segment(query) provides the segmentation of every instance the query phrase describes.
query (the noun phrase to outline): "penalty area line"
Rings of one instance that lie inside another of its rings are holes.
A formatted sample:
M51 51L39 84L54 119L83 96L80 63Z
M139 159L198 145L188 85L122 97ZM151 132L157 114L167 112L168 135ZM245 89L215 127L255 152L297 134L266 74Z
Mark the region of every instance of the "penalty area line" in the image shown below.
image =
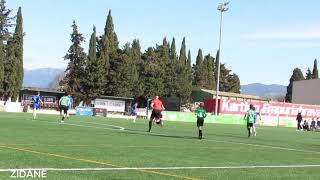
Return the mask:
M295 168L316 167L320 167L320 165L314 164L316 165L271 165L241 166L219 166L189 167L129 167L110 167L102 168L104 167L96 168L31 168L7 169L0 169L0 172L5 172L19 170L35 170L56 171L117 171L138 170L180 170L201 169L244 169L265 168Z

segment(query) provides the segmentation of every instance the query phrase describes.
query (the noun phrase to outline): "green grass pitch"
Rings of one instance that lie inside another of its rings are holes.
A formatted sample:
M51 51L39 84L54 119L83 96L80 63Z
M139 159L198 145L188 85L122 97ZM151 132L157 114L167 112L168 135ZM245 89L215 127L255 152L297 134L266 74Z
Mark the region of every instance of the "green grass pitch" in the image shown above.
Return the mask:
M129 120L104 118L100 117L72 117L63 124L59 123L60 116L38 114L38 120L32 120L32 114L24 113L8 113L0 112L0 179L10 179L11 172L6 170L10 169L43 168L56 168L47 172L47 179L62 180L62 179L77 180L95 179L100 180L119 180L136 179L141 180L160 179L188 179L192 180L203 179L250 179L254 180L277 179L299 180L314 179L320 179L320 133L312 132L298 132L292 128L268 127L258 127L258 137L247 138L245 126L235 125L205 124L204 131L204 139L198 141L195 123L165 122L164 127L154 126L151 133L147 133L148 125L147 120L140 119L135 123ZM78 170L70 170L78 167Z

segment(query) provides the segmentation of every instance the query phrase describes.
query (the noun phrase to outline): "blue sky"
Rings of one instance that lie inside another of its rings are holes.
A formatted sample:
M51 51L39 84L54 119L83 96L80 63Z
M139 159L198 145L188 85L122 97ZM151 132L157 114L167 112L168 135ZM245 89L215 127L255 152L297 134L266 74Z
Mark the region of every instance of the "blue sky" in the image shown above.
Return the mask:
M94 0L88 1L82 0L7 0L7 6L15 12L21 5L24 21L25 40L24 49L24 67L28 69L43 67L64 68L68 62L62 60L70 45L71 21L76 20L80 31L86 38L87 42L82 45L87 51L89 38L94 24L97 28L97 33L102 35L108 10L111 9L115 27L121 46L135 38L139 39L143 49L150 46L155 46L156 43L161 44L163 37L167 37L171 42L172 36L176 38L178 49L184 36L186 37L187 48L191 50L194 63L198 48L202 48L204 54L215 54L218 48L219 26L219 12L216 10L220 0L188 0L184 1L176 0ZM230 0L229 11L225 12L223 18L222 62L240 76L241 84L245 84L258 82L268 84L278 84L287 85L294 68L299 67L305 72L308 67L313 68L313 59L320 59L320 15L319 11L320 1L308 0L301 1L283 0Z

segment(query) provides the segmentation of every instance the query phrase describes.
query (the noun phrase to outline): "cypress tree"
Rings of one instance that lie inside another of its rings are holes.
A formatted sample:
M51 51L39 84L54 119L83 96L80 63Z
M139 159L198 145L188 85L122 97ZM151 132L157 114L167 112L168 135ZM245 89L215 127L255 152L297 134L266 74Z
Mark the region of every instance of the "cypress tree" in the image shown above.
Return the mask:
M170 60L173 61L177 61L178 59L176 49L175 38L173 37L170 49Z
M130 51L130 45L131 44L127 43L125 48L116 58L111 65L113 68L110 72L113 76L112 80L111 78L109 84L112 84L111 94L109 95L117 96L132 97L133 93L132 94L133 86L133 78L136 78L135 84L137 81L138 76L135 75L137 74L133 74L133 68L136 66L133 66L133 62L129 55Z
M203 70L204 64L203 66L204 62L202 52L201 48L200 50L199 48L197 57L196 62L196 64L194 70L195 72L194 73L195 79L194 77L195 84L194 82L195 86L200 87L200 88L205 86L206 82L205 83L206 79L204 76L204 68Z
M110 55L112 58L114 57L119 45L118 39L116 34L114 30L114 28L113 19L111 14L111 10L109 10L108 14L104 31L104 36L107 37L109 44L108 43L109 47L108 45Z
M168 43L166 38L163 39L161 54L162 52L161 57L162 57L164 62L166 63L170 61L170 48L169 43Z
M109 47L109 43L108 39L104 36L103 35L99 41L98 40L97 55L98 63L102 68L103 73L101 73L105 76L101 79L101 84L103 85L102 92L102 94L106 95L110 93L110 89L107 83L108 83L109 79L110 63L110 59L109 54L110 52Z
M307 70L306 76L306 80L308 80L312 79L312 73L309 67Z
M135 39L134 39L132 43L131 48L129 53L130 63L132 67L131 70L132 80L132 85L131 96L134 97L139 97L143 95L143 83L141 80L141 71L143 64L142 65L141 52L141 48L139 40Z
M190 49L188 52L187 65L191 67L191 60L192 62L191 58L191 54Z
M228 92L229 90L228 77L230 74L231 70L227 69L227 68L225 64L220 64L220 76L219 87L219 91Z
M144 64L142 71L142 75L141 79L144 84L144 96L147 98L152 98L157 95L161 96L165 95L165 85L164 80L165 69L161 67L161 56L161 51L158 50L160 49L155 49L151 47L149 47L142 57Z
M5 52L5 50L4 45L2 40L0 38L0 100L4 99L3 98L4 92L3 86L5 73L4 70Z
M192 84L193 80L192 71L191 63L192 59L191 58L191 53L189 49L188 54L188 55L186 67L186 87L185 96L185 100L190 100L190 96L192 91Z
M14 95L16 88L15 88L17 77L16 68L17 70L17 64L14 51L15 47L14 39L11 37L10 37L7 42L6 51L6 59L4 63L4 72L5 74L3 86L4 92L4 100L10 100Z
M240 80L238 76L238 75L233 73L233 74L228 75L227 77L227 81L228 83L226 89L227 92L240 93L240 88L241 88L240 84Z
M97 28L93 27L93 32L91 35L90 39L88 56L85 69L86 73L85 84L84 82L86 98L89 101L94 99L102 94L104 89L103 89L105 84L104 83L105 78L104 69L103 63L100 63L98 58L97 57L97 53L96 49L97 45L96 39L96 29Z
M112 95L118 96L133 97L135 97L141 95L140 89L141 91L142 89L141 85L139 82L139 76L138 67L140 59L139 54L140 56L140 45L138 41L134 39L134 41L130 47L130 43L126 43L123 50L120 52L119 50L119 56L115 59L111 73L115 74L117 76L112 76L114 77L109 84L113 84ZM134 50L133 48L134 45Z
M0 3L0 38L5 41L7 41L8 40L10 36L10 32L9 32L8 28L15 26L14 25L12 22L14 19L14 17L10 17L10 13L13 11L9 9L8 10L6 6L6 2L5 0L1 0Z
M166 38L166 36L163 40L161 48L161 57L163 60L165 64L165 69L166 73L164 75L164 83L165 89L164 87L165 95L165 96L172 97L176 95L175 91L176 91L174 83L175 83L176 79L175 66L174 62L170 60L170 45Z
M206 62L205 66L203 66L207 69L206 78L206 86L204 86L208 89L209 89L213 90L215 87L214 73L213 64L214 63L212 59L213 59L209 53L205 58L204 62Z
M293 82L295 81L304 80L304 77L302 72L299 68L295 68L293 71L293 73L290 79L290 82L288 86L287 87L287 92L285 97L285 101L288 102L292 102L292 90Z
M191 66L187 65L186 45L185 39L184 37L183 39L180 51L179 62L176 66L177 77L179 86L178 85L177 93L180 98L184 101L187 101L189 98L191 93L192 83L192 75Z
M74 97L74 101L76 104L83 100L85 100L85 89L83 85L86 80L85 79L86 75L85 70L85 65L87 56L84 50L81 46L81 45L84 41L84 37L82 35L78 30L78 28L75 21L74 20L72 26L73 31L71 35L71 41L72 43L68 51L64 57L64 59L69 61L68 64L66 71L66 75L62 83L64 86L65 91L73 95Z
M19 93L22 88L24 74L23 63L23 34L24 36L23 29L23 21L22 16L21 7L19 7L17 15L16 23L16 27L14 32L13 37L15 45L15 49L14 50L15 54L16 66L16 78L15 91L13 97L14 102L19 96Z
M185 37L184 37L182 42L180 51L179 62L183 64L186 64L187 62L186 47Z
M166 73L164 75L164 87L165 85L164 92L165 90L164 95L165 95L169 97L177 97L178 95L177 90L178 92L179 87L178 80L178 75L177 71L178 59L176 49L175 38L173 37L171 44L171 46L170 46L168 41L167 43L165 38L162 45L163 46L164 56L163 58L167 58L166 52L168 48L169 50L169 60L165 65L165 69Z
M312 75L312 79L318 79L319 78L317 66L317 59L314 60L314 65Z

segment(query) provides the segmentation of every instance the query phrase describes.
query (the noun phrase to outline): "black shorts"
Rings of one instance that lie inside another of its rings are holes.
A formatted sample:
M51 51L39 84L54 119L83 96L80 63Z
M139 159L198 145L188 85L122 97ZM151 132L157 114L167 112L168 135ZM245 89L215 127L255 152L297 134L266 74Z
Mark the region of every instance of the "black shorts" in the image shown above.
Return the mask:
M151 119L157 118L158 119L162 118L161 110L153 110L151 115Z
M63 109L65 115L66 113L67 115L68 110L68 106L61 105L60 108L61 112Z
M197 127L203 126L204 122L204 118L197 118Z
M250 128L248 127L253 127L253 123L247 123L247 127Z

